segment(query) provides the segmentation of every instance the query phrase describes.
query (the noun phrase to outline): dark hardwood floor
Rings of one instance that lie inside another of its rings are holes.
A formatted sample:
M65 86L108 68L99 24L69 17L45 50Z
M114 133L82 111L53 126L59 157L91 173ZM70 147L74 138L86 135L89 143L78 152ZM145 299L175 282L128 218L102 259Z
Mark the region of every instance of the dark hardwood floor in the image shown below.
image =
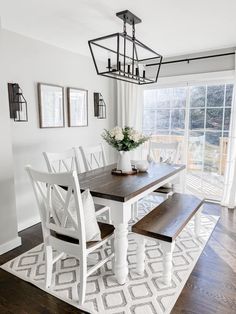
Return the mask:
M222 215L209 241L196 265L172 311L172 314L209 314L213 313L222 314L236 314L236 211L226 209L216 205L206 203L204 211L208 213ZM0 314L11 313L23 314L46 313L84 313L24 281L0 269ZM22 242L22 246L5 254L0 257L0 265L41 243L42 241L42 236L40 224L38 224L21 232Z
M59 314L68 313L72 313L83 314L88 313L79 310L45 292L40 289L1 269L0 270L0 314L8 314L12 313L17 314L34 314L38 313L42 314L61 313ZM38 224L19 233L22 239L22 246L19 247L5 254L0 256L0 265L30 249L42 243L42 236L41 225Z

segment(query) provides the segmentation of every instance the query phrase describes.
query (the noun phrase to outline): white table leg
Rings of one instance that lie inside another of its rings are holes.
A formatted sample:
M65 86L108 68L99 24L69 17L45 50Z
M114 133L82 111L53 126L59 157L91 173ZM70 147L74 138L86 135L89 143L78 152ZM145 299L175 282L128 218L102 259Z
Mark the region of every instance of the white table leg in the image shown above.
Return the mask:
M201 212L202 211L198 210L194 217L194 229L196 237L199 237L200 236L201 226Z
M160 241L162 247L163 253L163 281L166 285L170 285L171 284L172 270L172 258L175 242L169 243L171 242L168 242Z
M114 201L106 199L94 198L94 201L99 204L104 204L110 207L111 218L112 222L115 227L114 236L114 245L115 253L114 268L115 276L119 284L125 284L128 273L127 253L128 247L128 222L131 217L131 203L121 202Z
M137 243L136 258L137 265L136 268L137 273L141 275L143 274L145 267L145 248L146 240L144 236L142 236L136 235L137 239Z
M123 224L119 224L115 225L115 232L114 230L115 236L114 246L115 248L115 272L116 278L119 284L123 284L126 282L126 278L128 274L127 252L128 248L128 241L127 237L128 233L128 224L126 223L121 223Z

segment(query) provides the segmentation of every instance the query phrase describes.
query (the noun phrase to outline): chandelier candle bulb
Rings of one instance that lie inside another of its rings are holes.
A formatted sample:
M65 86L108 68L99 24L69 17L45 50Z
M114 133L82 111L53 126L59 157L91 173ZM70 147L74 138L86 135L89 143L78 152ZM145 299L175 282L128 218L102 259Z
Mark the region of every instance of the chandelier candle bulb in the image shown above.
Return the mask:
M145 70L143 70L143 78L145 78Z
M138 66L135 70L135 75L138 76L139 76L139 70Z
M108 58L108 68L110 71L111 67L111 60L112 59Z
M120 72L121 68L121 62L119 60L118 65L118 69Z

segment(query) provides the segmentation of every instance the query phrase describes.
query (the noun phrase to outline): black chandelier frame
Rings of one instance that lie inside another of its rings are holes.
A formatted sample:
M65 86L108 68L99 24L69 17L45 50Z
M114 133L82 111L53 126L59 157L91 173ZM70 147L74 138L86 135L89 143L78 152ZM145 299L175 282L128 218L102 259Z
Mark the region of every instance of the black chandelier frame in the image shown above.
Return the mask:
M116 13L116 16L122 19L124 23L124 28L123 33L119 33L119 32L97 38L88 41L89 47L95 67L97 74L100 75L119 80L129 82L140 85L151 84L157 82L163 57L152 49L147 46L140 41L135 37L135 24L141 23L141 19L136 16L128 10ZM93 51L93 46L101 48L116 55L116 64L112 66L111 61L108 57L108 64L106 71L99 71L98 65ZM157 67L156 74L154 78L148 78L146 75L146 70L143 70L142 73L139 73L139 68L136 64L143 64L146 62L145 66L147 66L149 61L153 61L154 60L158 61L153 65ZM117 47L117 49L115 50L99 44L99 41L115 38ZM138 57L137 46L149 52L155 56L150 58L145 58L139 59ZM127 41L130 41L132 45L132 57L126 56L126 45ZM126 29L126 23L132 25L132 36L128 35ZM120 52L120 47L121 39L123 42L123 52ZM127 64L127 58L131 63ZM122 60L124 62L121 64Z

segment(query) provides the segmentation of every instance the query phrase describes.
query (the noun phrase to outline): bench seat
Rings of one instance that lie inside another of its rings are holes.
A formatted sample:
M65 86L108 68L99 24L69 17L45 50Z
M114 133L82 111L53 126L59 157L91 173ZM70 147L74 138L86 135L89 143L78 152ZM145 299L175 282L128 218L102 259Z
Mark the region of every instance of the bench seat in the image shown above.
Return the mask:
M169 285L171 284L172 270L172 256L176 238L194 215L195 221L195 232L196 236L199 236L200 230L200 221L201 207L204 201L192 195L175 193L155 208L148 214L135 224L132 227L132 231L137 234L137 242L138 242L136 255L137 265L136 269L139 274L143 274L145 266L145 247L146 237L158 239L162 248L163 254L163 280L164 284Z
M135 224L132 227L132 231L136 233L141 234L153 238L168 242L173 242L178 235L189 221L195 214L202 205L203 201L192 195L183 194L175 193L159 205Z

